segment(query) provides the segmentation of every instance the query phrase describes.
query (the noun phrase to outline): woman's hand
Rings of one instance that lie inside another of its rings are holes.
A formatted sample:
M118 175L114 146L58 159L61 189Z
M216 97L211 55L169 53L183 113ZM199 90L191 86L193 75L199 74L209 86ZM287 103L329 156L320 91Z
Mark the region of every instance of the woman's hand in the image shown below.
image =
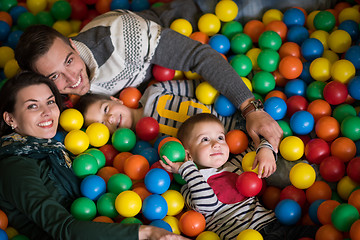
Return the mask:
M139 240L191 240L189 239L184 237L180 235L172 233L164 229L152 226L146 225L141 225L139 229Z

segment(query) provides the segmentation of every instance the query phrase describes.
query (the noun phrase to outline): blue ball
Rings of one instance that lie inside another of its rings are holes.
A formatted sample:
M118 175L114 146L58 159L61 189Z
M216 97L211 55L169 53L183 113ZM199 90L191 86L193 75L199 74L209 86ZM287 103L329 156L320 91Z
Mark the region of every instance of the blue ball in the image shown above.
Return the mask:
M164 135L159 137L158 137L155 142L153 146L155 149L158 149L158 147L161 141L166 138L171 136L167 135Z
M291 116L290 121L290 126L292 131L296 134L300 135L304 135L308 134L313 130L314 126L314 118L311 113L310 113L307 111L297 111Z
M310 219L315 223L317 224L321 224L318 218L317 214L318 208L322 202L323 203L325 200L323 199L320 199L316 200L312 203L311 204L308 211Z
M150 4L148 0L132 0L130 4L130 7L132 11L142 11L150 8Z
M287 37L287 41L290 42L294 42L301 46L304 41L308 38L309 38L309 34L308 30L305 27L297 25L296 26L290 27L288 30Z
M169 174L163 169L159 168L154 168L150 170L149 170L144 179L144 181L145 185L149 192L156 194L161 194L165 192L169 189L171 181L170 178Z
M349 81L347 88L348 88L348 91L351 97L357 100L360 100L360 76L357 76L353 78Z
M9 34L7 42L7 45L13 49L15 49L16 46L18 42L21 35L22 35L23 31L19 30L14 30L16 31L13 31Z
M139 155L141 151L147 148L152 147L152 146L149 142L141 140L137 141L134 147L131 151L131 153L136 154L134 155Z
M230 48L230 40L224 35L220 34L216 34L209 38L209 44L212 48L218 52L226 55L229 52Z
M303 63L303 68L302 72L299 77L301 80L305 81L306 84L308 84L314 81L314 80L311 75L309 70L310 68L311 62L306 62L308 61L304 62Z
M278 97L271 97L267 99L264 104L264 110L275 120L280 120L284 118L286 114L287 108L286 102L282 99Z
M62 143L64 143L64 140L67 134L67 132L60 130L59 130L54 137L54 139Z
M171 227L168 223L164 221L159 219L160 220L155 220L150 223L151 226L153 226L157 227L162 228L170 232L172 232L172 228Z
M290 8L284 12L283 19L282 19L283 21L286 25L289 28L293 26L304 26L305 22L305 16L303 12L300 9L296 8Z
M100 196L106 192L106 184L104 179L97 175L88 175L90 176L86 176L82 181L80 185L80 189L83 196L88 198L92 200L97 200Z
M0 240L8 240L8 236L6 232L4 231L6 230L0 229Z
M19 17L22 13L28 12L28 11L25 7L21 6L15 6L10 9L9 14L11 15L13 22L14 27L17 23L17 21Z
M119 9L125 9L129 10L130 8L130 4L129 0L112 0L110 5L110 9L112 10Z
M359 157L360 155L360 140L356 140L358 141L355 141L356 151L356 157Z
M293 225L295 224L300 220L301 216L301 208L299 204L295 201L291 199L286 199L282 200L276 205L275 210L275 215L280 223L284 224L285 225Z
M352 63L353 63L354 67L358 70L360 69L360 46L356 45L352 46L346 51L344 58Z
M341 22L338 27L339 30L343 30L347 32L348 32L351 37L353 42L356 42L359 38L360 32L359 28L359 24L356 22L352 20L346 20L342 22Z
M144 156L148 161L150 166L156 162L160 159L158 152L158 150L152 147L147 147L149 148L146 148L142 150L141 149L140 155Z
M221 115L222 116L226 116L224 117L230 116L234 114L236 110L236 108L225 96L221 95L219 95L216 99L214 103L214 107L217 113Z
M0 21L0 41L6 41L10 33L11 29L9 25L9 24L4 21Z
M167 215L168 210L168 206L166 201L161 195L155 194L153 194L149 196L143 201L142 209L142 213L145 218L151 221L162 219Z
M301 52L303 57L308 61L313 61L313 60L322 56L324 51L324 47L320 40L319 40L315 38L309 38L304 40L301 46Z
M290 96L299 95L305 97L306 93L307 84L303 80L299 79L294 79L287 82L284 88L284 92L287 97L288 98L292 97Z

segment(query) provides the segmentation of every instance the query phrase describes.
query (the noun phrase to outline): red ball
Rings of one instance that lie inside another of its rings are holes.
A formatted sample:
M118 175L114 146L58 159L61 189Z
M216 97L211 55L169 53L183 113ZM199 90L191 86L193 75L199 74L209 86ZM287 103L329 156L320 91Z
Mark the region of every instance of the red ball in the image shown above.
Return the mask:
M135 127L136 135L141 139L145 141L149 141L154 139L158 136L159 132L159 123L152 117L142 117L138 122Z
M82 0L85 4L90 5L96 4L95 3L99 0Z
M71 0L70 3L72 11L71 12L71 19L76 20L84 20L87 16L88 12L88 8L86 4L81 0Z
M166 81L171 80L173 79L175 74L175 70L169 69L158 65L154 65L153 70L152 68L152 73L154 77L157 81Z
M298 95L294 95L290 97L289 97L286 102L287 106L287 116L290 117L296 112L299 111L306 111L308 106L308 102L305 97Z
M334 105L338 105L343 103L346 101L348 94L348 90L346 85L340 82L336 81L332 81L328 83L327 83L324 88L323 91L323 95L325 100L330 104Z
M261 178L258 177L256 173L249 171L248 172L244 172L239 175L236 182L236 187L241 194L246 197L251 197L255 196L261 191L262 187L262 182Z
M193 210L190 210L182 214L179 220L179 227L181 232L187 236L192 237L196 236L202 232L204 231L206 223L204 216L200 213Z
M360 183L360 157L356 157L351 160L350 161L347 166L347 175L354 181L358 183Z
M141 92L136 88L134 87L126 87L128 88L124 88L120 93L119 98L123 103L126 106L130 108L138 108L139 102L139 101L142 96Z
M117 151L114 146L110 144L106 144L99 148L99 149L105 156L106 161L105 165L108 166L113 166L113 161L115 157L119 152L120 151Z
M280 200L281 189L274 186L268 186L262 195L262 200L264 204L265 207L269 209L274 210L276 206Z
M342 160L337 157L333 156L329 156L324 159L323 160L320 165L319 170L320 174L324 180L328 181L329 182L336 182L343 178L345 174L345 164Z
M322 160L330 155L330 148L328 144L325 140L319 138L316 138L312 139L306 144L305 149L305 155L307 159L310 163L320 164Z
M280 201L286 199L291 199L297 202L301 208L305 206L306 200L306 195L304 191L304 190L296 188L295 186L291 185L288 186L281 190L280 197Z

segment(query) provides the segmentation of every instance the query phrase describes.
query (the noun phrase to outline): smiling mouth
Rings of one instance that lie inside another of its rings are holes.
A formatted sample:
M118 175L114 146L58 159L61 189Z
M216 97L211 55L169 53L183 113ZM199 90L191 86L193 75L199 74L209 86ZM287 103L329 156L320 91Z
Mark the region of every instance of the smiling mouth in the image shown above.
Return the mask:
M79 86L82 80L81 76L79 76L79 80L73 85L69 87L74 88L75 88Z
M52 126L53 122L53 120L49 120L49 121L39 123L38 126L43 127L47 127Z
M120 128L121 120L122 120L122 116L120 115L119 121L116 127L116 129Z
M223 155L223 153L219 152L215 153L210 154L210 156L214 156Z

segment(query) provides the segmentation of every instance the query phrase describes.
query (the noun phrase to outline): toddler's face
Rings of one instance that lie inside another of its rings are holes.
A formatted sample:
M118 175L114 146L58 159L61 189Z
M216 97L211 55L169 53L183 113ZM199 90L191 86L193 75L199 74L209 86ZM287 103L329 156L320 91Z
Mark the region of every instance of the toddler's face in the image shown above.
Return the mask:
M121 100L112 100L100 100L89 106L85 114L84 113L85 125L87 126L95 122L103 123L108 127L111 134L118 128L131 128L134 120L132 115L130 109L123 104Z
M189 147L187 150L190 156L190 160L193 160L200 168L203 167L218 168L225 164L228 159L229 155L229 148L225 140L225 134L224 127L220 124L216 122L209 122L196 123L191 133L189 133L190 135L188 143Z

